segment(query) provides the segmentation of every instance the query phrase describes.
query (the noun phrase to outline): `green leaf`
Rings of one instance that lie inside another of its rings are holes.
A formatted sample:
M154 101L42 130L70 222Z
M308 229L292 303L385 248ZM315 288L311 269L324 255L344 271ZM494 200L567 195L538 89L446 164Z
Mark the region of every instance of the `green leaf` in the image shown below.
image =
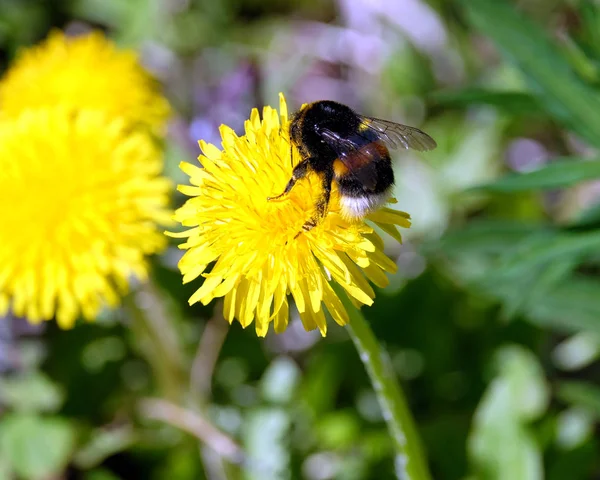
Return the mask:
M260 387L263 398L269 402L284 404L290 402L295 396L296 389L300 379L300 369L294 361L285 357L279 357L271 363L264 373L260 383Z
M575 273L575 269L580 262L583 254L593 252L597 249L591 237L571 243L562 244L560 240L553 246L555 239L550 236L545 239L543 237L521 240L521 245L499 259L490 258L486 261L482 261L479 268L470 272L463 270L455 270L467 282L471 289L502 302L504 313L508 318L522 313L529 321L544 328L551 328L566 332L578 332L582 331L600 334L600 281ZM471 259L478 256L467 251L458 256L459 262L463 259ZM535 250L539 250L538 257ZM544 243L550 244L547 248Z
M52 382L48 377L39 372L32 372L13 377L0 378L0 402L10 406L15 410L24 411L53 411L59 408L63 401L64 396L59 387Z
M592 61L600 59L600 7L594 1L580 1L578 5L578 14L581 27L575 34L578 41L586 51L588 51Z
M442 91L436 92L429 96L429 100L435 104L447 107L476 105L480 104L492 106L514 115L520 115L525 114L530 115L535 114L539 114L542 110L537 99L530 94L522 92L504 91L496 91L477 88L466 88L455 92L449 91Z
M506 385L508 396L505 400L507 406L512 411L511 415L522 421L533 421L540 417L546 409L549 398L549 389L546 383L544 373L535 356L529 351L517 345L511 345L500 348L495 355L495 365L499 374L497 381Z
M255 480L267 478L290 478L290 461L289 440L291 421L288 412L281 408L256 408L249 412L245 422L245 428L243 434L243 443L246 451L253 462L260 467L260 471L248 471L244 478L248 480Z
M564 402L585 408L586 410L595 415L596 418L600 420L600 387L592 384L580 381L569 381L558 384L557 397Z
M469 439L469 452L478 473L477 478L488 480L508 480L516 479L541 480L543 476L542 452L528 431L528 423L540 417L545 411L549 397L549 393L542 370L534 356L528 351L518 346L503 347L497 354L496 362L499 372L486 391L474 417L473 429Z
M513 317L517 314L522 314L531 322L545 328L555 328L566 333L584 331L600 333L600 281L575 273L578 266L600 250L600 231L573 232L547 229L530 225L505 222L477 222L471 226L446 236L436 244L431 244L425 251L430 254L438 252L448 256L453 274L470 289L502 303L504 316Z
M600 224L600 202L598 202L589 206L583 210L575 220L569 225L572 228L589 227Z
M600 285L600 281L584 277L580 275L573 275L566 278L545 294L543 298L529 304L526 312L530 320L539 325L546 327L553 327L570 332L586 331L600 333Z
M600 146L600 99L594 90L587 86L574 72L564 57L559 54L557 46L552 43L541 27L527 18L505 0L462 0L469 21L485 35L491 38L505 54L526 76L541 105L559 121L579 134L593 145Z
M6 461L2 456L0 451L0 480L11 480L13 479L13 475L9 466Z
M320 447L325 450L336 449L347 449L360 439L361 432L359 419L353 411L349 410L338 410L340 411L331 412L321 417L317 425L317 434Z
M570 407L560 412L556 418L555 433L555 442L558 447L563 450L571 450L580 446L589 441L593 434L595 421L595 417L587 409L578 407Z
M108 470L102 469L96 469L98 470L93 470L85 474L84 480L120 480L120 478Z
M498 254L504 252L531 235L537 233L550 231L541 226L527 223L508 221L488 220L484 221L475 221L458 230L448 233L439 240L423 244L421 248L424 254L433 254L437 252L446 254L466 253L470 255L477 254Z
M581 260L584 256L596 253L600 247L600 230L582 233L562 232L552 232L536 234L523 241L505 255L497 267L507 274L526 272L534 267L562 260Z
M68 421L58 417L43 417L26 413L14 413L6 415L0 424L0 451L16 473L26 479L35 479L50 478L61 473L67 464L74 447L74 428Z
M583 181L594 179L600 177L600 160L588 161L578 158L565 157L551 163L534 171L517 174L511 174L490 183L473 187L469 190L487 191L490 192L519 192L523 191L553 189L568 187Z
M501 300L506 314L510 317L522 312L530 322L545 328L556 328L564 332L575 332L584 331L600 333L600 281L575 273L576 268L586 254L594 253L598 247L596 243L598 232L582 235L562 234L544 239L543 237L524 242L501 261L491 262L479 277L471 279L472 287Z
M554 347L552 355L554 364L563 371L576 371L587 367L597 360L600 356L600 336L591 332L585 331L569 336Z

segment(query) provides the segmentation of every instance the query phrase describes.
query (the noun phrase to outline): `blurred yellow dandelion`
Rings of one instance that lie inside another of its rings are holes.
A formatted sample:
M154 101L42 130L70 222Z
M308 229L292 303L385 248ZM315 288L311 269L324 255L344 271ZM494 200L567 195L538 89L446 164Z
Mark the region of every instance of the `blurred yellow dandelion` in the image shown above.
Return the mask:
M205 277L203 284L189 300L190 304L200 301L205 304L217 297L224 297L224 316L231 323L235 317L245 328L254 320L257 335L266 336L270 322L274 322L275 332L282 332L287 327L289 311L288 294L293 297L304 326L307 330L318 328L323 336L327 329L323 305L339 325L348 323L348 315L342 303L329 283L330 279L338 283L358 305L372 303L375 294L368 280L381 287L389 283L384 271L393 272L397 265L382 252L383 241L365 222L351 222L340 216L339 197L334 188L328 215L324 221L308 232L297 235L312 212L320 183L318 179L309 177L298 184L284 200L267 202L267 197L280 192L289 179L293 168L288 133L288 117L285 99L280 96L280 113L269 107L264 108L262 121L257 110L253 110L250 118L245 124L245 135L239 137L227 126L221 126L222 150L213 145L199 142L203 153L199 158L202 167L182 162L181 169L190 176L191 186L180 186L178 190L191 197L175 214L175 219L188 229L170 236L188 239L179 247L187 250L181 260L179 266L186 284L201 275ZM400 240L396 226L409 227L409 214L384 208L366 217ZM294 165L299 160L294 151Z
M37 322L55 317L62 327L71 327L79 315L92 320L104 304L115 305L126 288L131 275L142 278L146 275L146 255L159 251L164 245L164 238L154 222L164 223L170 217L166 207L169 200L170 182L161 176L162 156L148 135L129 131L126 121L108 118L98 110L74 112L68 109L53 108L26 111L14 120L0 122L0 284L0 314L5 314L11 306L15 314Z
M159 93L156 83L139 64L135 52L128 50L119 50L100 31L77 37L69 37L59 31L55 31L43 42L22 52L0 83L0 112L9 117L16 117L25 109L60 105L64 107L78 109L82 108L102 111L112 116L123 116L134 124L146 126L159 135L163 130L170 110L167 100Z

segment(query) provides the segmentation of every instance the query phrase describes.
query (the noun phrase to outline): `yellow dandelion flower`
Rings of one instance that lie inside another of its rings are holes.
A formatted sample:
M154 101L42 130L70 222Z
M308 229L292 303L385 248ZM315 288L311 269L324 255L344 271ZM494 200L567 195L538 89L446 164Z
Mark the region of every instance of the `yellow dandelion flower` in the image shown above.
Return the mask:
M70 328L80 314L92 320L103 304L116 305L131 275L142 278L146 275L146 255L159 251L165 245L164 238L154 222L164 222L169 216L166 206L169 200L170 182L161 176L162 156L146 133L130 132L124 119L108 119L102 112L86 110L75 113L65 108L28 110L14 120L0 122L0 301L0 314L5 314L11 306L14 313L35 323L55 317L62 327Z
M25 109L60 105L66 107L76 109L84 108L102 111L112 116L123 116L134 123L146 126L158 134L162 132L170 110L168 102L158 91L157 84L140 66L135 52L128 50L120 50L99 31L76 37L68 37L60 31L55 31L43 42L22 52L0 83L0 112L9 117L16 117Z
M288 134L288 117L285 99L280 96L280 113L269 107L264 108L262 121L257 110L253 110L250 118L245 124L245 135L239 137L227 126L221 126L222 150L201 140L200 147L203 153L198 159L203 168L187 163L181 163L182 170L190 176L191 186L180 186L178 190L191 197L175 214L175 219L189 230L169 235L188 239L179 247L187 250L179 263L184 282L189 282L201 275L205 278L204 283L189 300L190 304L200 301L205 304L217 297L224 297L224 316L231 323L235 317L245 328L254 320L257 334L264 337L271 321L277 333L286 329L289 314L288 295L293 297L305 329L310 330L318 328L323 336L327 328L323 305L339 325L348 323L348 315L340 300L329 283L330 279L338 283L358 305L372 303L375 294L368 280L381 287L389 283L384 271L393 272L397 265L382 253L383 243L372 227L363 222L349 221L341 216L338 193L334 189L327 218L314 228L297 236L306 220L311 216L320 187L318 179L311 177L304 179L282 200L267 202L267 197L280 192L290 178L293 167ZM410 226L409 215L386 207L367 217L400 240L396 225ZM294 165L300 160L294 153Z

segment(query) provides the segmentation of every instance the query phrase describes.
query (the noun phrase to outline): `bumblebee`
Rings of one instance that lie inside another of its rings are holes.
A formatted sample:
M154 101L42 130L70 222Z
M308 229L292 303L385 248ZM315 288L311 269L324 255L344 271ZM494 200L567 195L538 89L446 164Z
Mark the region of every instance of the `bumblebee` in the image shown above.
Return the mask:
M315 227L326 215L333 181L337 183L342 214L349 218L361 218L382 205L390 196L394 182L394 175L388 148L401 148L425 151L434 149L437 145L429 135L416 128L384 120L360 115L349 107L334 101L325 100L304 105L292 118L289 129L290 144L300 152L301 160L294 168L291 177L282 193L267 200L278 199L289 193L296 183L312 171L318 175L322 182L322 194L315 206L315 213L302 227L305 232Z

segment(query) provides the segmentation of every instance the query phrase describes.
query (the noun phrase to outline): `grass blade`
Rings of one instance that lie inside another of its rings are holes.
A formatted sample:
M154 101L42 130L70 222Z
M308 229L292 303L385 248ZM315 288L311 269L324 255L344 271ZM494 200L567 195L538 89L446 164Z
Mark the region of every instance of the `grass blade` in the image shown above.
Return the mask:
M557 120L574 131L593 145L600 148L600 98L596 91L583 82L574 72L566 60L559 52L557 46L552 43L541 27L528 19L504 0L461 0L467 15L467 19L481 32L492 39L500 49L526 76L542 107Z

